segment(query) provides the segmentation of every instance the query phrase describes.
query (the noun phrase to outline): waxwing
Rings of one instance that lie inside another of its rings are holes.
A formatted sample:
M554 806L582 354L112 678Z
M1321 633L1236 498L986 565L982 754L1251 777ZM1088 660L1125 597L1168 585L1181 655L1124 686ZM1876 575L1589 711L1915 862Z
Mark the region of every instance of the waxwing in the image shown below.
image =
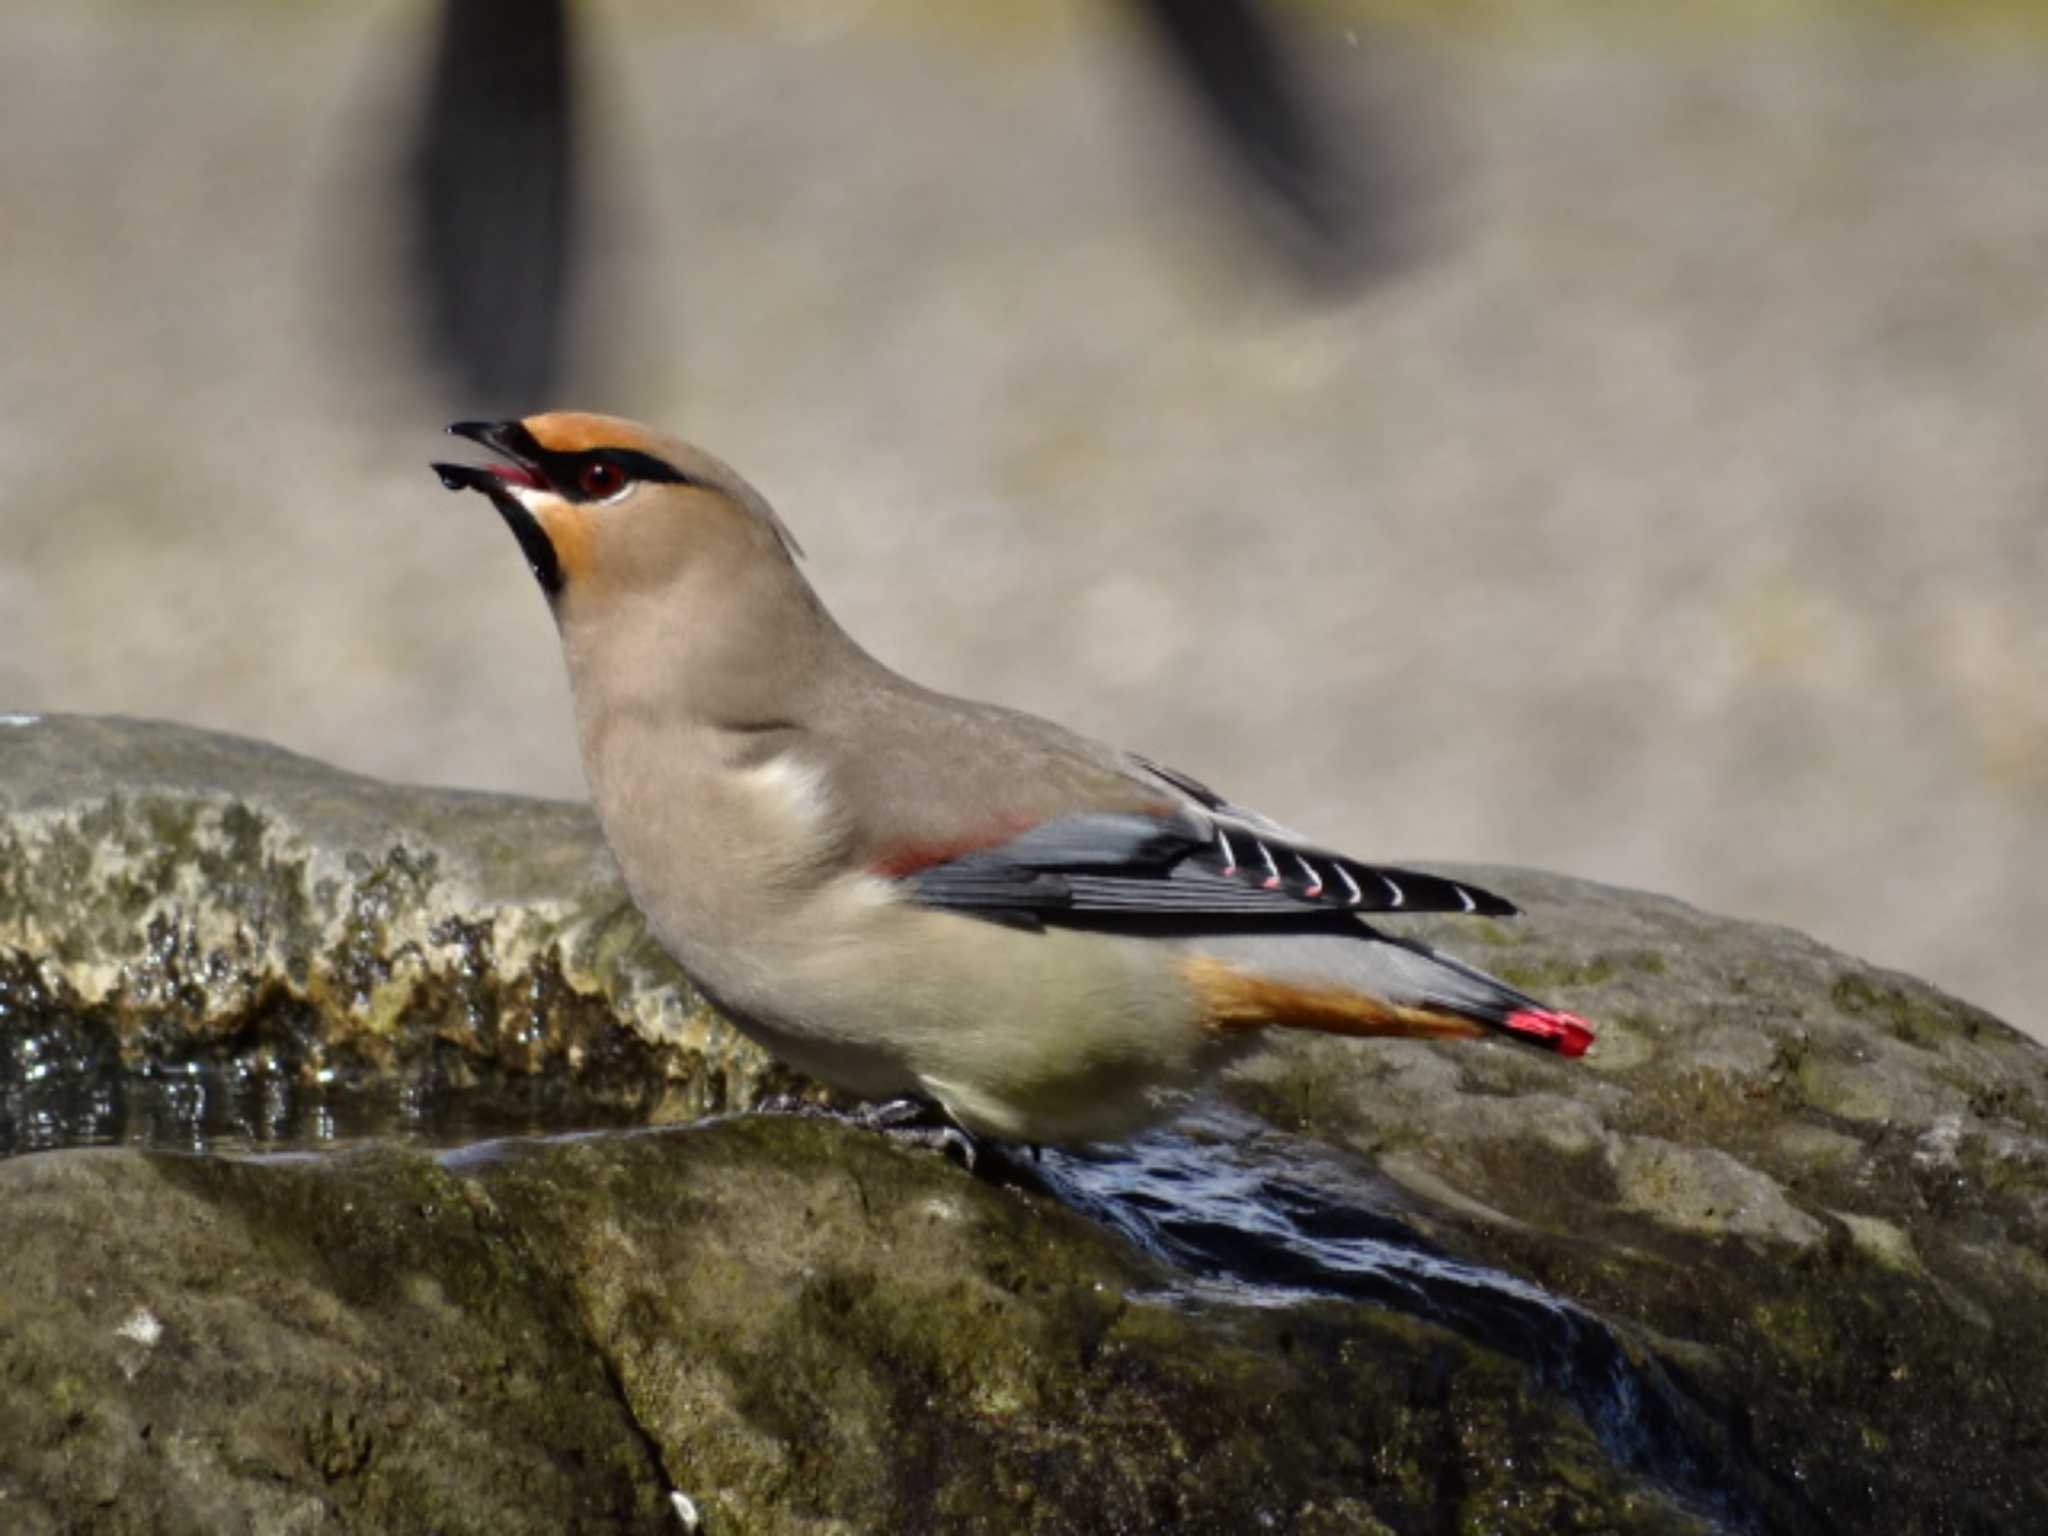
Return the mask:
M503 458L483 466L436 464L445 486L484 492L513 531L552 608L566 655L587 778L606 839L653 932L710 999L776 1055L826 1083L869 1099L924 1098L972 1132L1047 1144L1115 1137L1144 1125L1273 1027L1362 1036L1446 1037L1498 1033L1574 1057L1592 1042L1588 1024L1382 925L1407 913L1513 914L1507 900L1456 879L1356 862L1230 802L1187 775L1017 711L931 692L891 672L838 627L798 568L796 542L764 499L723 462L621 418L555 413L450 428Z

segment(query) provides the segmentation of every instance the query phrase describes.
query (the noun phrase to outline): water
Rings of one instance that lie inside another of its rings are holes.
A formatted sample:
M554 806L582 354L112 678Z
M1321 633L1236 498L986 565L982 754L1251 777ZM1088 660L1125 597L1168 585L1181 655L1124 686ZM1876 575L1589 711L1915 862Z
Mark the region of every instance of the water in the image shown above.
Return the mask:
M20 1062L18 1051L9 1071L0 1071L0 1157L80 1146L113 1146L223 1153L325 1149L379 1139L446 1147L479 1139L641 1123L646 1117L638 1102L579 1090L543 1076L502 1074L482 1084L423 1071L399 1080L375 1070L327 1069L311 1075L264 1059L157 1063L131 1072L103 1064Z
M1683 1395L1654 1360L1631 1348L1600 1318L1518 1277L1451 1256L1398 1218L1385 1188L1320 1145L1281 1135L1248 1116L1212 1108L1164 1129L1107 1148L1044 1152L1036 1173L1062 1202L1121 1233L1183 1276L1169 1295L1279 1308L1317 1297L1363 1303L1433 1322L1519 1362L1577 1409L1613 1461L1663 1487L1688 1509L1732 1533L1760 1533L1772 1528L1745 1490L1772 1481L1760 1467L1731 1465L1730 1437L1718 1417Z

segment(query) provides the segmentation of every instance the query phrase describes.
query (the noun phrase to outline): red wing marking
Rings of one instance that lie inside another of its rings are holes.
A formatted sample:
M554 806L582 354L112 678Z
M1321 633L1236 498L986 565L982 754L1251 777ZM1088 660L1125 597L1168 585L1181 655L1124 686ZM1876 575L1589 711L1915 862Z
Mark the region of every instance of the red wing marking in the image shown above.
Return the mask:
M1032 818L1008 817L991 823L977 833L963 837L907 842L886 848L869 862L870 871L885 878L900 879L967 854L1000 846L1037 824Z
M968 854L999 847L1044 823L1048 818L1029 815L1013 814L993 818L975 833L959 837L911 841L886 847L868 862L871 872L887 878L903 878ZM1169 802L1151 801L1134 807L1135 813L1165 821L1176 815L1178 808Z

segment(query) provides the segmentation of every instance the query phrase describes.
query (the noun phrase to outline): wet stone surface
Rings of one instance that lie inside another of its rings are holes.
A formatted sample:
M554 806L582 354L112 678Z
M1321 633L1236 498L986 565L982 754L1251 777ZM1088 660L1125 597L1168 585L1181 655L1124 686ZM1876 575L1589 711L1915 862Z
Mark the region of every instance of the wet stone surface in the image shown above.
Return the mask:
M2012 1532L2048 1506L2048 1053L1976 1009L1783 931L1719 919L1670 901L1525 871L1487 872L1531 917L1423 931L1604 1026L1582 1063L1500 1046L1281 1040L1175 1125L1116 1147L986 1155L979 1174L832 1119L707 1115L791 1085L653 954L581 809L376 784L259 746L158 724L53 718L0 735L0 1133L20 1155L0 1162L0 1526L10 1530L674 1530L680 1491L713 1531Z
M752 1100L789 1080L699 1000L641 928L583 807L373 783L255 744L160 724L50 716L0 734L0 1150L123 1139L186 1145L218 1136L258 1144L397 1130L443 1137L463 1131L687 1118Z

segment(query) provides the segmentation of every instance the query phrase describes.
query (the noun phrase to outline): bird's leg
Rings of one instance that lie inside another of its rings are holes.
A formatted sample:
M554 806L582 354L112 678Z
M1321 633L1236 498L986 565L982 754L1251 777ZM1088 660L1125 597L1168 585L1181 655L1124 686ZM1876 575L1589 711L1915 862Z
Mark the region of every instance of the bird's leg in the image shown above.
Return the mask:
M925 1128L955 1125L937 1101L910 1095L902 1095L884 1101L863 1103L852 1116L868 1128L883 1131L907 1128Z
M907 1095L847 1108L785 1092L766 1097L754 1106L753 1113L828 1118L846 1122L910 1145L933 1149L954 1157L966 1171L975 1172L982 1150L981 1143L949 1116L942 1106L932 1100Z
M1042 1147L1031 1143L1029 1164L1020 1159L1021 1145L978 1136L958 1124L939 1103L910 1095L864 1105L849 1116L854 1122L898 1140L953 1156L964 1170L987 1184L1043 1195L1051 1192L1041 1173Z
M856 1123L896 1139L954 1155L966 1171L974 1172L980 1151L979 1143L936 1102L907 1095L861 1106L851 1117Z

